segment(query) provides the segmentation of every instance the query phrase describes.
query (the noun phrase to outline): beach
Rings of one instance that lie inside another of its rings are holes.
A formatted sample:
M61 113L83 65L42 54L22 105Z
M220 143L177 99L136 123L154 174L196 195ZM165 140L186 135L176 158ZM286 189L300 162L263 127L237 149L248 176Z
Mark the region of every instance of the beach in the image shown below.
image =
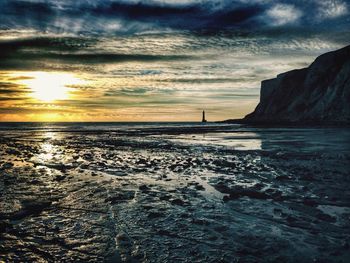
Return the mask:
M230 124L202 123L0 123L0 262L57 262L350 262L350 165L349 128L332 127L322 128L318 127L300 128L255 127Z

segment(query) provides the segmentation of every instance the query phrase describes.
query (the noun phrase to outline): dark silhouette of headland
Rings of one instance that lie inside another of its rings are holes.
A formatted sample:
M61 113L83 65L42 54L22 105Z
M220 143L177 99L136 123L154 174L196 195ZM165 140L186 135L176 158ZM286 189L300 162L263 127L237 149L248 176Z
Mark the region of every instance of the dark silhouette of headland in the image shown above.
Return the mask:
M279 74L276 78L262 81L260 96L260 101L255 110L242 119L236 120L228 120L224 122L255 124L273 124L322 125L350 125L350 45L341 49L324 54L318 57L309 67L290 71L285 73Z

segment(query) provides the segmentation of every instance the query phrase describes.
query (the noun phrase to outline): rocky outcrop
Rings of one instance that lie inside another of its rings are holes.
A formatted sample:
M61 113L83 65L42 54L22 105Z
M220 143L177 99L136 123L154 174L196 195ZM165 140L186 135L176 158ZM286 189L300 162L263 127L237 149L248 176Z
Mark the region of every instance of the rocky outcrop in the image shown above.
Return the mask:
M279 123L317 123L322 124L341 123L350 124L350 45L341 49L321 55L307 68L295 70L280 74L276 78L263 81L261 87L260 102L254 111L246 116L243 120L244 122Z

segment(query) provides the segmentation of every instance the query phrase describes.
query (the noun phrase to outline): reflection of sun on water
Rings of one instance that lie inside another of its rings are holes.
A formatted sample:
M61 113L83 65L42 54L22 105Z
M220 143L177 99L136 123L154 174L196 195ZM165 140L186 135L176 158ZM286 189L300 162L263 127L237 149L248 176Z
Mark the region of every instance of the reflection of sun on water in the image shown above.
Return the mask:
M20 82L28 87L32 90L32 97L39 100L47 102L51 102L57 100L63 100L69 98L69 93L71 88L68 86L82 84L83 81L71 74L65 73L43 72L30 72L25 75L30 79L24 79L20 81Z
M40 162L44 162L44 163L52 160L54 156L54 154L56 150L53 144L52 145L52 140L56 139L56 137L54 133L50 132L46 132L44 137L44 141L41 145L41 150L39 156L38 154L38 159Z
M42 147L43 153L40 154L39 159L41 159L43 161L48 161L52 159L53 157L53 146L50 144L43 144Z

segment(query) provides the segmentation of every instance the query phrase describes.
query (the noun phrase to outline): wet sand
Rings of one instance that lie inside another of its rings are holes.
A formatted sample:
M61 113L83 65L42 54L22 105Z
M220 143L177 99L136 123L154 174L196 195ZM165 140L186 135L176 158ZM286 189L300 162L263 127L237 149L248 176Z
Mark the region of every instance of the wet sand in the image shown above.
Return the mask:
M99 126L82 129L77 126L20 128L7 126L0 129L0 261L13 262L350 262L350 257L350 150L348 145L350 134L349 129L333 128L318 129L286 128L250 128L236 125L170 126L165 124L151 127L139 125L123 127Z

